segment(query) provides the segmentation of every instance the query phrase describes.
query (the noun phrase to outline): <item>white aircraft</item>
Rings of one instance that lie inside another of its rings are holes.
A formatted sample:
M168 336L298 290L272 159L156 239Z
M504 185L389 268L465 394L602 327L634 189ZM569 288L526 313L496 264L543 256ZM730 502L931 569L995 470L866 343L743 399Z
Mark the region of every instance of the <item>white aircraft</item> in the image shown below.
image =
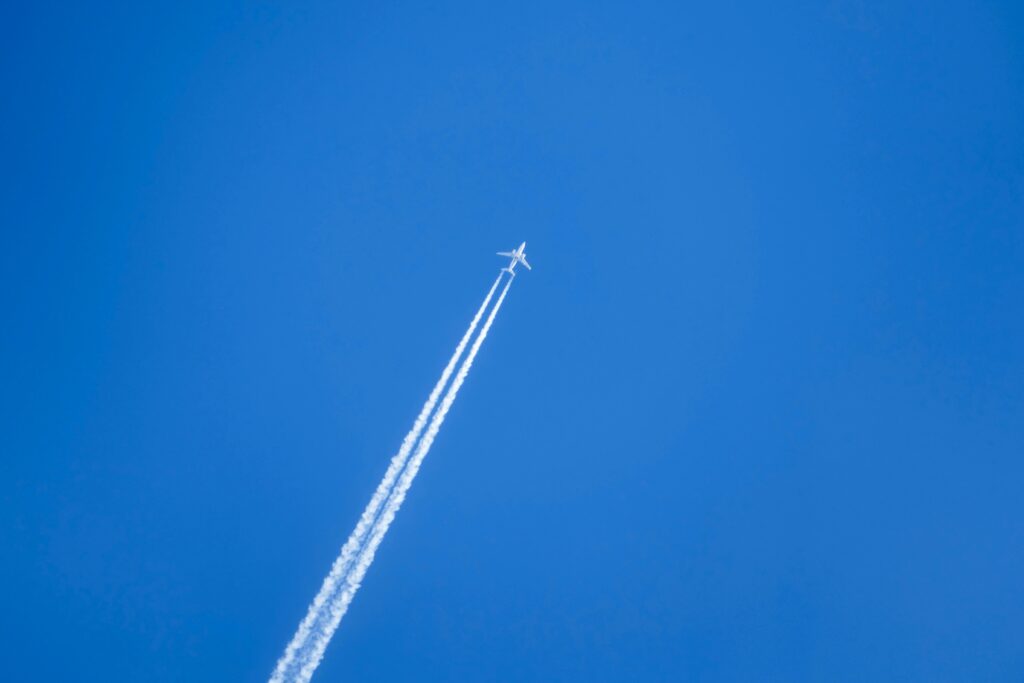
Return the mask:
M514 276L514 268L518 263L522 263L527 269L532 269L525 257L525 248L526 242L524 241L518 248L510 252L498 252L497 255L501 256L510 257L512 260L508 267L501 270L509 273Z

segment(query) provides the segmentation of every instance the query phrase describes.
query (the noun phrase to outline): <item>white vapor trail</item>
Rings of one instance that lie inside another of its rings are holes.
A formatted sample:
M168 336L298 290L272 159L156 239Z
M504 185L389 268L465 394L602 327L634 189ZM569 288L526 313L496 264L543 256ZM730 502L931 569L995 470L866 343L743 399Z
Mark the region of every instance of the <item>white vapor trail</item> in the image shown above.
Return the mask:
M327 614L329 621L315 634L307 655L307 660L295 680L299 683L308 683L321 660L325 650L374 559L375 553L403 502L412 483L463 383L506 295L512 282L511 277L501 293L440 405L416 450L392 491L379 518L374 524L367 541L356 562L344 578L340 591L330 605Z
M393 457L384 476L350 536L346 542L284 653L277 663L268 683L282 683L286 680L290 680L289 671L308 643L311 634L316 630L317 622L324 618L324 609L337 590L342 579L348 572L375 521L383 503L388 497L398 475L405 466L412 451L437 403L442 391L447 383L491 300L501 279L499 274L463 336L407 435L404 439L397 454ZM300 676L294 680L309 680Z

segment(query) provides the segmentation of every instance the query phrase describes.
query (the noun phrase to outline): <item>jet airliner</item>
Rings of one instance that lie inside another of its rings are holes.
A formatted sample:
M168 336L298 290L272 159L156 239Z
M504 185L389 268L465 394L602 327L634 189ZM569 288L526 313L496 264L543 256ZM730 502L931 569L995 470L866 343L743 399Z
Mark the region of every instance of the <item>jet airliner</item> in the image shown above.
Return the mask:
M510 252L498 252L497 255L501 256L510 257L512 260L508 267L501 269L509 274L515 276L514 269L518 263L522 263L528 270L532 269L525 257L525 248L526 242L524 241L518 248Z

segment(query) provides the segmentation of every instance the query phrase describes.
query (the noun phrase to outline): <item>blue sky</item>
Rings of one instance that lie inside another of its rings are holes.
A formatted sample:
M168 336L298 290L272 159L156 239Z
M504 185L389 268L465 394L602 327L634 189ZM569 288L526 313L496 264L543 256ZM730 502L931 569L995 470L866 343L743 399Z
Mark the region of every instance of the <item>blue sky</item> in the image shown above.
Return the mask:
M838 2L822 3L542 3L402 5L177 3L6 7L2 27L4 299L0 480L0 576L6 679L22 681L264 681L500 265L493 252L527 241L533 271L518 277L470 376L315 680L560 681L1017 681L1024 678L1024 463L1024 16L1017 2Z

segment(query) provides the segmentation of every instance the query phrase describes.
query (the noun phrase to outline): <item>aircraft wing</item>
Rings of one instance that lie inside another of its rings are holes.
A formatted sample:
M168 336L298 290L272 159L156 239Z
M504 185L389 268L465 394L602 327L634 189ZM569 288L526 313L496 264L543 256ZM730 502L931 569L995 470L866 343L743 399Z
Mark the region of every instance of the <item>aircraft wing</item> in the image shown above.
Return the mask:
M531 267L523 256L520 256L520 260L525 267L529 270L533 270L532 269Z
M510 257L511 257L515 255L511 252L497 252L497 255L501 256Z

